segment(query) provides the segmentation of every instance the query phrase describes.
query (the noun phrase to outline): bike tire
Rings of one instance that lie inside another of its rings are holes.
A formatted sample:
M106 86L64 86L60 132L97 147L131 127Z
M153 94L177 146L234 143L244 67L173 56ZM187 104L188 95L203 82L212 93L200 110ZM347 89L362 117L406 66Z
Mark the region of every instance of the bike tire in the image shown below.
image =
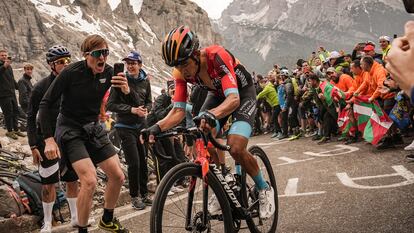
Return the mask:
M192 163L188 162L179 164L172 168L164 177L161 181L157 189L151 211L150 224L150 233L162 233L163 231L162 227L163 215L164 206L169 192L173 184L181 178L183 177L190 176L200 178L202 177L200 165ZM210 170L207 175L208 183L209 187L213 190L220 204L222 211L224 230L225 233L232 233L234 232L232 216L230 204L226 198L226 194L222 188L220 183Z
M273 170L267 155L263 150L263 149L258 146L253 145L247 150L254 156L255 156L262 161L267 173L270 184L274 190L274 196L276 208L275 213L269 220L271 220L271 224L268 223L264 225L270 225L269 229L264 231L260 230L254 220L254 218L251 218L246 221L249 228L250 232L255 233L272 233L276 232L277 225L278 221L278 200L276 180ZM246 185L242 185L242 191L241 189L242 197L242 201L245 206L247 206L249 196L247 195L248 191ZM246 182L246 172L242 168L242 176L241 178L242 182Z

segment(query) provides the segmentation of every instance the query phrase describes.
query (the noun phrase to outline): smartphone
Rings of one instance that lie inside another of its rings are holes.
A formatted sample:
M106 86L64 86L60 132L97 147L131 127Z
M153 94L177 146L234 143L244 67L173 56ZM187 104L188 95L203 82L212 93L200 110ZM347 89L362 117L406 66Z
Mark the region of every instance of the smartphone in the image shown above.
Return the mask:
M414 13L414 0L403 0L404 5L407 12L410 13Z
M114 66L114 76L115 76L119 73L124 72L124 63L115 63Z
M395 39L399 36L396 34L394 34L393 37Z

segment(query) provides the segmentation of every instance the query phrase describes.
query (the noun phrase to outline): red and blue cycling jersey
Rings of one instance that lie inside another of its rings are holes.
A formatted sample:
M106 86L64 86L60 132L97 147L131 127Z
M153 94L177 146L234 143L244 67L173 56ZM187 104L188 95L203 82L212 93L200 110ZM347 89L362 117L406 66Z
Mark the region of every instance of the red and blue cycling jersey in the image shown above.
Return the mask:
M231 94L239 94L238 78L235 72L235 69L240 63L232 54L222 47L217 45L215 45L205 48L207 59L207 72L212 81L212 85L216 88L212 89L203 84L201 80L198 76L188 80L184 79L183 75L176 69L173 70L173 76L175 83L174 108L185 108L187 100L187 83L198 85L212 92L218 97L226 97Z

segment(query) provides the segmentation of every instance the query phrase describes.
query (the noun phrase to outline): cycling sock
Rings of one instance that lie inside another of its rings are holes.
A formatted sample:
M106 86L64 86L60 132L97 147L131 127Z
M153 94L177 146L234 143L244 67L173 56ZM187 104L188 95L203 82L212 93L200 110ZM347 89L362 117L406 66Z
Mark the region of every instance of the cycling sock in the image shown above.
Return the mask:
M67 198L67 200L68 202L71 215L71 221L74 222L78 222L77 219L77 205L76 207L77 198Z
M235 167L235 171L237 175L241 176L241 172L242 174L241 169L241 165L240 164L236 164Z
M80 227L79 225L78 229L78 233L87 233L88 232L88 228L86 226L84 227Z
M112 221L113 219L113 217L114 209L108 209L104 208L104 212L103 214L102 221L106 224Z
M268 188L268 185L263 176L261 171L259 169L259 173L254 177L253 176L254 183L255 181L256 186L259 190L263 190Z
M47 202L42 202L43 209L44 215L44 224L47 225L45 224L51 225L52 223L52 214L54 202L46 203Z

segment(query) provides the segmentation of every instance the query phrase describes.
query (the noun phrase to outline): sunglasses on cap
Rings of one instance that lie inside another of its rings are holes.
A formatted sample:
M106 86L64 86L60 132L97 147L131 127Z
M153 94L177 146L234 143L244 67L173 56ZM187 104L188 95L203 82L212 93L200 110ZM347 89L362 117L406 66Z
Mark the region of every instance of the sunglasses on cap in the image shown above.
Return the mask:
M63 57L65 58L61 58L53 62L55 65L62 65L71 63L71 58L67 57Z
M99 49L101 50L96 50L89 52L85 53L88 55L91 55L92 57L99 58L100 56L107 57L109 54L109 49Z

